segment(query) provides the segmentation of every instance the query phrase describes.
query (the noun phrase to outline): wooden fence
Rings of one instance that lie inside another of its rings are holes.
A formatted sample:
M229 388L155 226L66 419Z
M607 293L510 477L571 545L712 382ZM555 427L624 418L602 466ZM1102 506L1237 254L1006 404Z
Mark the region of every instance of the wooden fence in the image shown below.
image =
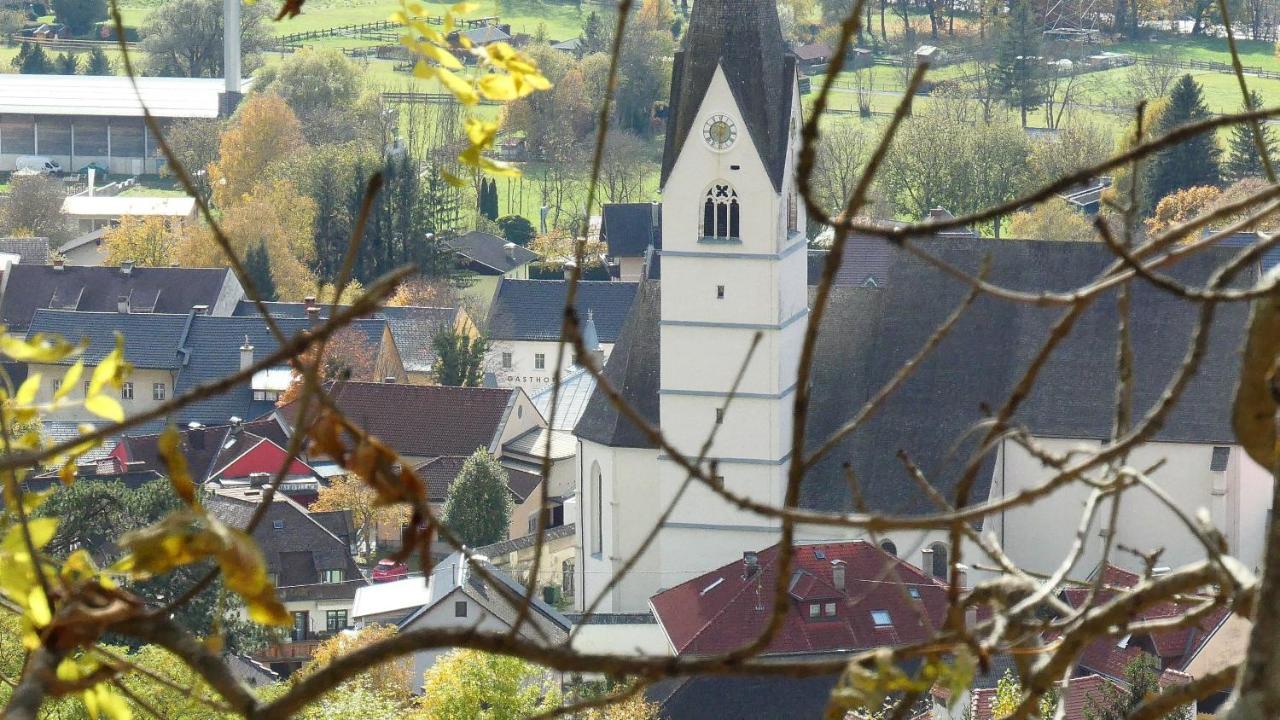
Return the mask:
M387 103L406 104L421 104L436 105L455 104L459 102L454 95L447 93L392 92L383 92L382 97ZM479 104L492 106L501 105L498 101L480 99Z
M48 50L90 50L94 48L100 48L104 50L111 50L118 49L120 45L117 40L90 40L78 39L46 38L22 35L21 33L16 33L11 36L13 42L39 45ZM125 46L131 51L140 49L141 44L137 42L126 42Z

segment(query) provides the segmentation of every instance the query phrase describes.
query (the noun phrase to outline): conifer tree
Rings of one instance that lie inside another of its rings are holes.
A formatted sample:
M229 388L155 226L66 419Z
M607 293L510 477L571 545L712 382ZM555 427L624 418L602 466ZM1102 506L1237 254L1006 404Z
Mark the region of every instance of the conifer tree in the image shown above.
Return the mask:
M272 301L277 299L277 291L271 274L270 263L265 243L259 242L248 249L245 258L245 269L263 300Z
M50 74L52 70L52 64L41 46L30 43L24 43L12 62L14 68L23 74Z
M1041 53L1042 26L1036 19L1029 0L1015 0L1011 3L1008 15L1002 21L996 49L996 70L999 87L1007 105L1020 111L1022 127L1027 127L1028 113L1044 103L1044 79L1045 75Z
M1213 133L1202 133L1159 151L1152 160L1148 168L1145 189L1146 209L1149 213L1161 199L1179 190L1195 186L1218 186L1221 181L1221 150ZM1178 80L1170 95L1168 107L1156 127L1154 137L1162 137L1177 127L1206 119L1210 116L1203 99L1202 88L1188 73Z
M54 64L54 69L57 74L68 75L73 75L77 74L78 64L76 57L69 52L64 52L55 59Z
M1265 177L1265 168L1258 150L1258 146L1251 124L1241 123L1233 126L1229 143L1230 152L1223 169L1224 181L1235 182L1250 177ZM1276 153L1276 138L1271 128L1264 122L1258 122L1258 130L1261 134L1262 143L1274 164L1277 160ZM1249 101L1244 108L1246 112L1256 110L1262 107L1262 99L1258 91L1251 91Z
M508 486L507 471L483 448L478 448L466 461L458 475L448 489L441 519L466 546L474 548L505 540L514 504Z
M105 52L99 47L94 47L89 54L86 62L81 70L82 74L87 75L114 75L114 70L112 65Z

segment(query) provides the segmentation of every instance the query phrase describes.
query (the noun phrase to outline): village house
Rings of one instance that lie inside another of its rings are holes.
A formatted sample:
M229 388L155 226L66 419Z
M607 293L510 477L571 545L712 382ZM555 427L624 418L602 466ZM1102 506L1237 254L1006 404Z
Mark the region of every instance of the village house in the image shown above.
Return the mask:
M661 205L656 203L613 203L604 205L601 216L600 237L607 247L607 258L610 265L617 268L617 278L624 282L637 282L644 279L647 260L655 250L661 250Z
M172 229L195 222L197 218L197 207L195 199L190 197L154 197L128 194L120 195L109 195L79 194L65 198L60 211L69 222L74 223L81 233L90 233L96 230L117 226L127 216L141 219L160 218Z
M490 302L498 285L504 278L515 279L529 279L529 265L540 258L533 251L492 234L476 230L446 240L447 245L453 250L459 268L472 275L470 283L463 291L466 295L484 303Z
M255 658L285 676L308 661L320 641L349 627L352 605L357 589L369 583L351 557L352 530L349 512L312 513L283 494L271 492L269 487L255 486L217 489L204 498L204 504L213 515L231 527L246 529L261 503L271 503L252 534L266 561L269 578L276 585L278 596L293 618L288 643L267 646Z
M488 317L489 352L485 366L494 373L500 387L520 387L531 394L550 386L559 350L568 283L561 280L504 280L498 286ZM589 348L598 345L607 360L638 290L637 283L598 281L579 281L575 308L581 321L584 341ZM561 379L570 374L574 359L573 346L566 346Z
M797 199L794 175L801 117L794 58L783 45L773 2L699 0L674 67L671 116L662 172L663 223L660 279L642 282L604 372L634 410L686 455L697 456L713 428L720 429L706 455L726 491L781 506L790 466L797 364L810 314L805 209ZM855 432L836 435L961 304L970 287L913 255L895 250L875 286L837 287L832 292L815 349L806 446L814 453L799 493L801 508L830 512L854 511L846 462L869 512L916 516L937 510L898 455L902 450L939 494L953 499L967 464L975 464L969 503L999 499L1045 483L1055 473L1008 436L971 458L986 408L1000 407L1042 345L1057 315L1053 310L984 296L975 301L933 351ZM1221 306L1199 371L1150 443L1128 455L1135 468L1168 458L1151 476L1186 514L1206 507L1236 556L1250 568L1260 567L1272 480L1236 446L1229 419L1247 308ZM597 390L578 424L580 596L593 599L629 560L683 485L688 474ZM1054 454L1110 437L1114 412L1116 295L1102 292L1058 346L1012 420L1035 442ZM640 613L660 588L671 588L779 538L776 519L742 510L695 481L631 572L604 597L605 612ZM989 258L986 280L1007 288L1036 292L1080 287L1095 278L1115 258L1102 243L982 240L966 232L915 241L938 260L973 274ZM1131 330L1136 368L1133 392L1140 413L1154 403L1185 358L1189 334L1197 306L1149 285L1134 288ZM1074 539L1087 487L1073 487L984 521L1014 562L1033 572L1052 572ZM1122 503L1114 542L1146 550L1163 549L1162 561L1174 565L1203 557L1200 541L1151 495L1130 493ZM955 556L944 531L886 533L882 547L940 577ZM1201 283L1235 251L1212 249L1166 269L1182 281ZM801 525L801 542L867 539L857 532ZM1097 524L1088 533L1078 568L1097 566L1105 541ZM759 342L728 410L724 404L757 335ZM1251 266L1237 280L1244 287L1257 281L1259 269ZM1109 499L1097 516L1109 517Z

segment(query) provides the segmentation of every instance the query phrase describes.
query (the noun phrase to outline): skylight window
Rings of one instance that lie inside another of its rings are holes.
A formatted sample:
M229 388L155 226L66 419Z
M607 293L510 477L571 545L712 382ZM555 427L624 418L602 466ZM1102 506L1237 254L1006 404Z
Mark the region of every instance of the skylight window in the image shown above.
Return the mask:
M723 578L718 578L706 587L700 592L700 596L705 595L717 587L723 582Z
M908 589L908 594L914 599L920 599L921 595L918 588L914 586L910 586Z
M885 610L872 610L871 613L872 620L877 627L889 626L893 624L889 611Z

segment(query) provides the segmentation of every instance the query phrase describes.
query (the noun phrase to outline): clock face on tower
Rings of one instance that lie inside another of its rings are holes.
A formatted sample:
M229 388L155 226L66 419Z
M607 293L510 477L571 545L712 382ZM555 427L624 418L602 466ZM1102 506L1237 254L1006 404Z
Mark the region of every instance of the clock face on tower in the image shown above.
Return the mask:
M732 119L722 114L716 114L709 118L704 125L703 132L705 142L714 150L721 151L729 149L736 142L738 130Z

